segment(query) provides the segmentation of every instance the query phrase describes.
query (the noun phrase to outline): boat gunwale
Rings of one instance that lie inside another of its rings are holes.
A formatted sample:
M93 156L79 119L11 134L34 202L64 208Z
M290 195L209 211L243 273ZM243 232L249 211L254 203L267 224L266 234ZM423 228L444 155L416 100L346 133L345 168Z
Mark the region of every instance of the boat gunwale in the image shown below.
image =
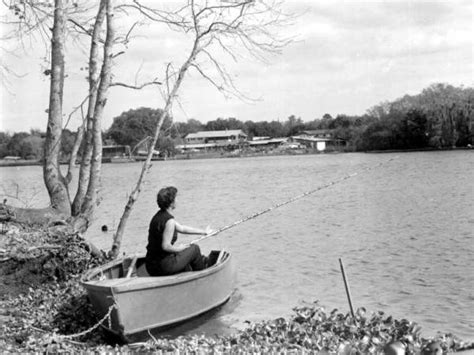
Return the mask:
M210 267L203 270L186 272L168 276L151 276L126 278L122 277L122 278L103 280L88 280L101 272L105 269L111 268L121 263L131 257L125 257L89 271L81 280L81 284L88 289L95 290L101 290L108 289L115 293L126 292L130 291L164 287L177 285L200 279L222 271L230 262L231 258L231 254L223 249L227 256L219 264L215 264ZM107 281L110 280L110 284L102 285L99 283L102 281ZM136 282L137 279L144 280L141 282ZM113 284L113 280L117 280L117 284ZM130 284L131 280L133 280L134 284ZM139 256L140 258L145 256Z

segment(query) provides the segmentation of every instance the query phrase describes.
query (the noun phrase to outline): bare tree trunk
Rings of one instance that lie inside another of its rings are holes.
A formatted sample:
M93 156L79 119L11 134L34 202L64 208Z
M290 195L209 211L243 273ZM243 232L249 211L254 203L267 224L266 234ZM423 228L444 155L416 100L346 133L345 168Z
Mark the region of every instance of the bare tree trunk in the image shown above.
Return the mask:
M64 215L70 215L70 201L67 187L65 180L60 171L59 160L59 155L61 143L62 125L62 109L64 78L65 63L64 58L65 26L65 18L63 0L55 0L55 9L52 39L52 48L50 98L47 130L45 144L45 159L43 167L43 175L45 184L49 195L52 208Z
M72 172L76 164L78 152L80 148L82 142L85 129L85 127L86 121L84 121L81 126L77 129L76 135L74 143L69 161L68 168L68 172L66 178L67 182L70 183L72 179Z
M99 48L100 32L106 15L105 1L101 0L94 25L91 42L89 61L89 98L87 115L86 119L85 142L82 154L81 166L80 168L78 182L78 189L75 196L72 207L72 215L77 217L81 212L83 203L89 181L91 161L93 146L92 142L93 120L97 100L97 96L99 77L100 72L98 62Z
M116 231L111 249L108 256L115 259L119 254L126 224L133 208L134 203L138 199L145 174L151 166L151 161L153 154L154 148L157 142L162 125L166 116L170 114L170 110L186 73L198 53L198 48L199 40L196 39L190 55L179 71L178 76L173 86L172 91L168 95L165 106L156 124L154 135L148 153L146 161L143 163L141 172L138 180L128 200Z
M92 213L97 200L97 194L100 183L100 175L102 159L102 139L101 122L105 105L106 105L108 90L111 82L113 54L112 52L115 36L115 31L113 18L114 16L114 10L110 0L105 0L106 6L107 30L106 40L104 46L104 54L100 79L97 95L97 101L95 106L94 115L92 119L93 124L92 129L93 154L92 155L89 182L87 190L81 210L81 213L87 217Z

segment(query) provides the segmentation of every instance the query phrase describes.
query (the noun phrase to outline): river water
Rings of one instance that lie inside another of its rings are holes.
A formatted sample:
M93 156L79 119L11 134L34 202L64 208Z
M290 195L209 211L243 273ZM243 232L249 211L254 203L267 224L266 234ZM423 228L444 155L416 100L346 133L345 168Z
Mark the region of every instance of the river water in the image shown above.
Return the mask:
M466 340L474 340L474 155L472 151L445 151L389 154L365 154L359 153L169 161L154 162L127 226L122 248L126 254L145 251L148 224L156 209L155 198L158 189L171 184L179 189L175 217L180 223L193 226L218 228L352 174L357 174L296 201L239 225L201 243L203 251L225 248L232 253L237 267L236 289L230 301L216 313L178 330L189 333L221 333L244 327L246 320L255 321L291 315L293 306L317 300L329 310L336 308L347 313L349 309L338 261L342 257L350 285L354 307L364 307L369 311L382 311L395 317L411 319L421 325L425 336L432 336L439 332L450 332ZM103 165L102 201L86 237L102 248L110 248L113 230L117 225L131 189L139 175L140 163ZM20 201L31 206L43 206L47 200L43 189L40 167L1 168L2 188L11 195L17 190ZM101 232L101 225L108 225L110 232ZM181 236L183 242L193 240L193 236Z

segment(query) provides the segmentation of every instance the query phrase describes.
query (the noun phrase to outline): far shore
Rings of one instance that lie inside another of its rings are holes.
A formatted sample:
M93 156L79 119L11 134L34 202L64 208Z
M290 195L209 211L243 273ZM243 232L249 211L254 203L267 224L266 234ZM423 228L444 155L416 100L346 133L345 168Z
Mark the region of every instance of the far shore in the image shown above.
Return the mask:
M359 152L336 150L319 151L311 149L298 149L282 151L273 150L257 152L247 152L245 151L236 153L232 152L217 152L195 153L183 153L170 157L165 158L161 157L151 159L154 161L179 160L202 159L231 158L242 158L268 156L276 156L289 155L287 156L304 155L331 154L348 153L371 153L375 154L388 153L402 153L417 152L440 151L465 150L474 150L472 147L456 147L452 148L427 148L396 150L378 150ZM0 167L41 166L43 162L40 160L23 160L25 159L10 160L0 159ZM110 159L106 160L104 158L103 164L110 164L138 162L144 161L145 157L133 157L129 159L125 158L121 158L116 161ZM64 161L59 163L66 166L69 162Z

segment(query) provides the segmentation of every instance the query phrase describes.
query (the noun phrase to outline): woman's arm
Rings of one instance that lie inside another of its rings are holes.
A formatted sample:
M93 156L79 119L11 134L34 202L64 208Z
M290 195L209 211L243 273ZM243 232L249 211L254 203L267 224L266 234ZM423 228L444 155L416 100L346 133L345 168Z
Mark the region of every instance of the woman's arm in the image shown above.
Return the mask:
M209 226L205 229L202 229L188 226L182 225L177 222L175 222L175 227L178 232L185 234L193 234L206 235L211 233L213 231L212 230Z
M174 219L169 219L166 223L165 228L163 233L162 248L164 250L168 252L174 253L179 252L187 248L189 245L182 244L174 245L171 244L175 228L180 231L176 228L177 224Z

